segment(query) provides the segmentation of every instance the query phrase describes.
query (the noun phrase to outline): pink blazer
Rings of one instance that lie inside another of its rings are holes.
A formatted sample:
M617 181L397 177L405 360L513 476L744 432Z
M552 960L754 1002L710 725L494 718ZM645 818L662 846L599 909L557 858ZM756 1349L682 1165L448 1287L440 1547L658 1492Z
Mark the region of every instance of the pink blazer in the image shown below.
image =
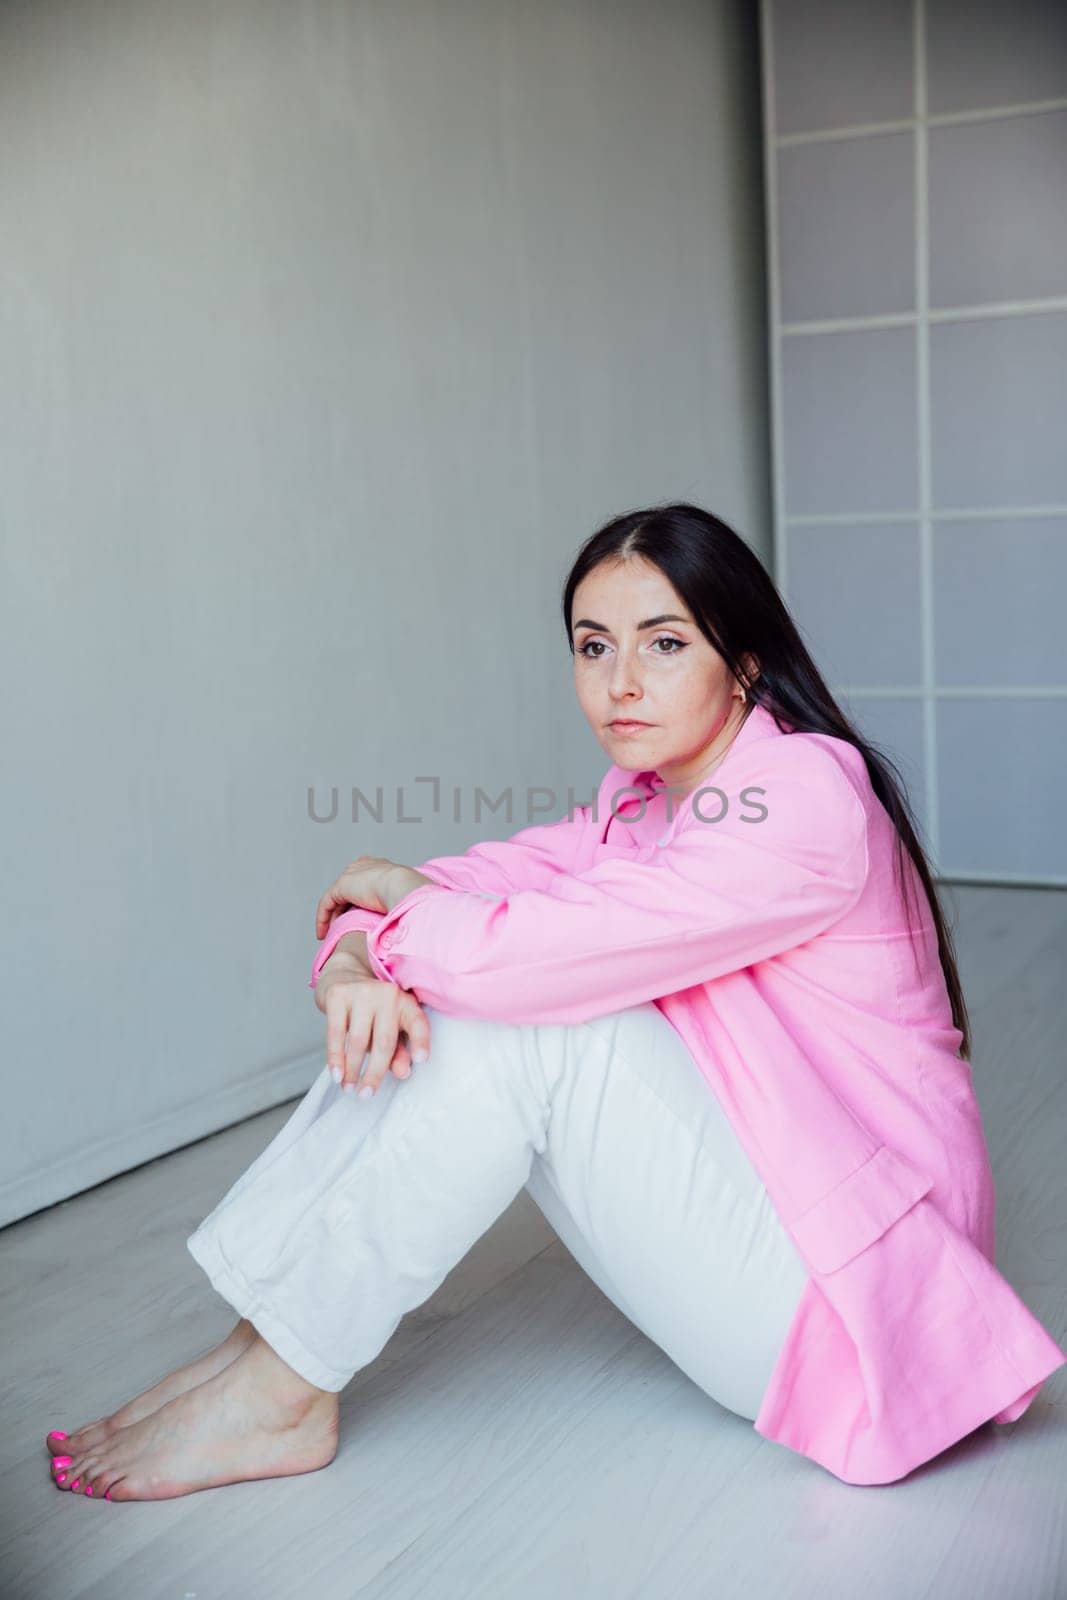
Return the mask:
M988 1420L1012 1422L1024 1413L1044 1381L1067 1357L994 1266L994 1184L969 1065L963 1061L921 884L906 853L916 931L912 949L894 869L894 830L855 747L835 738L780 729L769 711L755 705L706 787L673 806L658 774L609 767L594 802L564 819L418 866L434 883L417 887L385 915L357 907L336 917L314 960L310 986L342 933L363 928L373 971L445 1014L526 1022L579 1022L651 999L683 1038L753 1163L811 1275L753 1424L758 1433L815 1460L845 1482L864 1485L894 1482ZM647 807L640 841L627 827L625 810Z

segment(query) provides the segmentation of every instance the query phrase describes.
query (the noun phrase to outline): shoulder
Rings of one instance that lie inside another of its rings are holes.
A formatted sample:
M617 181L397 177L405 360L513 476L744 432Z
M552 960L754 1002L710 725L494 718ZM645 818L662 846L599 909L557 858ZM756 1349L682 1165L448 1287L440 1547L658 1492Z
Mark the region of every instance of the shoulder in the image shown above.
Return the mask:
M807 840L823 839L847 851L866 835L867 809L863 796L870 783L862 753L848 742L825 735L802 732L783 733L753 740L727 757L708 782L727 802L738 818L738 832L752 830L752 808L759 808L760 820L766 824L768 838ZM749 817L749 829L745 830L743 818Z
M863 754L848 741L827 734L804 731L776 732L770 736L754 739L728 757L740 769L773 772L799 780L818 782L834 792L850 793L858 799L860 790L869 782ZM723 762L721 771L725 771L727 763Z

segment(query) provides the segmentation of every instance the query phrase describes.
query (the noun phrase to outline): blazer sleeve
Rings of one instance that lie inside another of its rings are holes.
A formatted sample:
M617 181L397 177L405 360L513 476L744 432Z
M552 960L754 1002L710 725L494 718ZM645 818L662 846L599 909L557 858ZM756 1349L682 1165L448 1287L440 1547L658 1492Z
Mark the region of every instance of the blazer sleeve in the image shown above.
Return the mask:
M520 1022L579 1022L709 981L802 944L828 929L856 903L867 879L868 862L865 812L855 791L832 757L784 758L759 793L766 815L753 821L736 802L718 824L687 814L669 844L646 859L608 858L577 874L558 874L544 887L519 889L490 904L476 895L422 884L381 917L368 937L368 959L377 976L394 981L443 1013Z
M523 888L546 888L561 875L572 873L594 810L591 806L575 807L571 815L556 822L529 826L505 840L478 842L461 854L433 857L415 868L441 887L493 899ZM335 915L314 959L309 985L314 989L323 966L344 934L354 931L373 932L386 914L356 906Z

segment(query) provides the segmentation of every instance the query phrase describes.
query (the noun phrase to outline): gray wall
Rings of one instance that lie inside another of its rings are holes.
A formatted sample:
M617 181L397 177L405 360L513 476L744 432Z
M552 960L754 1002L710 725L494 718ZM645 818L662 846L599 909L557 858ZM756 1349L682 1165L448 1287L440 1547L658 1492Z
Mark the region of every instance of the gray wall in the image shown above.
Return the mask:
M1062 821L1067 762L1067 245L1067 8L1060 0L764 0L762 29L772 332L778 582L833 686L868 732L900 759L941 875L959 880L1067 884L1067 834Z
M574 703L557 593L576 544L608 514L656 499L694 498L740 529L771 559L757 17L735 0L391 2L11 0L0 9L0 389L5 890L3 985L6 1114L0 1121L0 1220L9 1220L304 1089L323 1062L323 1023L307 986L319 893L361 851L414 861L525 825L525 813L475 822L465 809L475 787L592 787L607 763ZM385 787L386 821L353 827L342 800L350 786ZM310 821L307 787L343 793L338 821ZM446 792L434 818L418 776L439 776ZM450 786L462 786L464 815L451 822Z

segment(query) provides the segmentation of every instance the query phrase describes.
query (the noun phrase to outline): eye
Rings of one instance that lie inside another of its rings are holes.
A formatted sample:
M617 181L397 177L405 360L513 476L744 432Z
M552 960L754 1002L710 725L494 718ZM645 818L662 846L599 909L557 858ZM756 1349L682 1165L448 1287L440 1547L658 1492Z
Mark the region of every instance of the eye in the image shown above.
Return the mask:
M653 653L668 656L679 654L688 647L688 643L673 636L662 635L656 637L652 642L653 646L666 645L674 647L669 649L654 649ZM587 659L599 660L606 647L603 641L596 638L590 638L577 648L577 654Z

